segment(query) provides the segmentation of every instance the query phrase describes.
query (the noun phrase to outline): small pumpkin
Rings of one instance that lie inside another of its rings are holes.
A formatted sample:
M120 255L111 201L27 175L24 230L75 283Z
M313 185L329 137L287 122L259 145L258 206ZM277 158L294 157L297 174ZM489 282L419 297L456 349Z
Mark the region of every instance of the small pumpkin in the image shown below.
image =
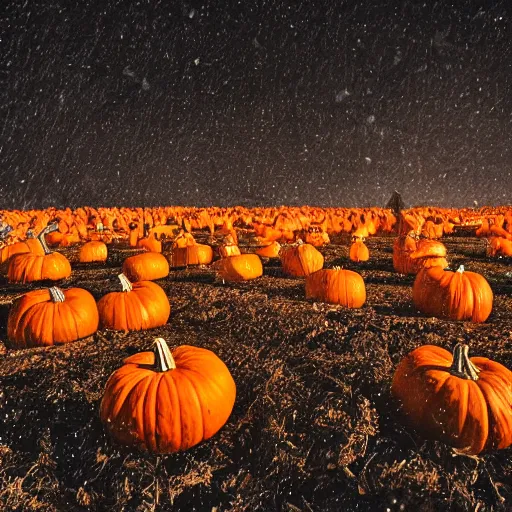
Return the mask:
M233 282L251 280L259 277L263 275L263 268L261 260L257 254L242 254L223 258L215 263L215 268L218 272L220 277L224 280Z
M351 245L349 253L349 257L351 261L358 262L364 262L369 260L369 251L367 247L364 242L364 237L353 236Z
M133 355L124 360L123 366L114 372L107 382L100 408L101 420L114 439L120 443L154 453L165 454L186 450L211 437L225 424L231 413L236 398L236 386L228 369L220 358L207 349L184 345L177 348L171 353L164 339L156 337L153 350Z
M108 250L107 246L104 242L100 241L90 241L85 243L80 247L78 259L80 263L102 262L106 262L108 255Z
M321 269L307 276L305 282L305 288L306 298L318 300L324 302L339 304L348 308L360 308L366 302L366 291L364 281L361 275L353 271L335 267L332 269Z
M262 257L271 258L278 258L280 253L281 247L280 243L277 241L275 241L265 246L257 249L254 253Z
M224 239L223 243L219 247L219 255L224 258L231 256L237 256L242 254L232 235L228 234Z
M118 275L123 291L116 291L105 294L98 302L98 308L101 327L122 331L143 330L157 327L167 323L170 313L170 304L166 293L158 284L151 281L142 281L131 283L123 273Z
M163 278L169 275L169 264L164 255L154 252L147 252L128 257L124 261L122 267L122 272L131 282L140 281L149 281Z
M99 318L97 306L93 296L88 291L78 288L70 288L65 290L55 287L47 289L33 290L16 299L9 311L7 326L7 336L14 348L24 348L46 346L71 342L94 334L98 328Z
M8 278L10 282L30 282L44 280L57 280L66 278L71 275L71 266L69 261L65 256L60 253L51 251L45 241L45 235L52 232L55 232L58 228L56 224L52 224L43 229L37 237L40 244L44 251L43 255L32 252L17 254L12 257L9 261L8 270Z
M468 454L477 454L483 451L506 448L512 444L512 372L499 363L483 357L469 357L468 345L456 344L453 355L443 348L431 345L421 346L410 353L399 363L393 378L391 390L394 397L400 402L402 410L409 424L419 432L429 438L439 440Z
M177 268L192 265L202 265L211 264L213 257L213 250L211 246L204 244L198 244L190 233L182 231L176 238L173 244L172 251L170 257L170 263L172 268Z
M324 257L315 247L310 244L304 244L300 239L297 243L282 249L280 256L281 263L283 271L286 275L298 277L306 276L321 269L324 263Z
M465 272L462 264L456 272L446 271L439 267L421 270L416 277L413 287L413 300L416 307L424 314L453 320L469 320L473 322L485 322L491 313L493 304L493 293L487 281L482 275L472 272Z

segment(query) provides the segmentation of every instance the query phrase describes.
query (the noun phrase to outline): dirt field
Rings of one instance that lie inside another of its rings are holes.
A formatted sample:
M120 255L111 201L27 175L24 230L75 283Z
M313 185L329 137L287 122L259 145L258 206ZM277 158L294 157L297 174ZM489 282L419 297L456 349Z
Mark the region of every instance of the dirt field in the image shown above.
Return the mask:
M285 511L289 512L376 511L512 510L512 448L478 457L462 456L438 442L424 440L402 426L390 389L393 372L400 359L417 346L429 343L451 349L459 340L469 344L473 355L489 356L512 369L512 265L502 260L491 261L485 257L485 242L475 238L445 238L452 270L461 264L486 276L496 296L490 320L480 325L425 318L412 306L412 277L397 276L392 267L392 238L373 238L368 241L372 261L358 265L348 261L348 240L322 248L328 267L338 263L361 273L367 285L367 303L358 311L305 300L303 278L283 278L279 264L266 262L264 277L244 284L222 284L208 268L172 271L167 279L156 281L167 291L172 308L168 325L151 331L125 334L105 330L68 346L20 351L6 349L6 321L10 301L20 293L40 286L8 285L3 277L0 287L0 510L81 511ZM183 454L161 456L132 453L114 444L104 431L97 412L107 378L129 354L148 349L157 335L166 338L172 346L191 344L211 349L225 361L237 385L237 399L230 420L215 437ZM73 265L73 274L61 286L80 286L92 292L96 299L112 289L123 259L130 251L120 246L112 247L108 266ZM61 251L73 258L77 250Z

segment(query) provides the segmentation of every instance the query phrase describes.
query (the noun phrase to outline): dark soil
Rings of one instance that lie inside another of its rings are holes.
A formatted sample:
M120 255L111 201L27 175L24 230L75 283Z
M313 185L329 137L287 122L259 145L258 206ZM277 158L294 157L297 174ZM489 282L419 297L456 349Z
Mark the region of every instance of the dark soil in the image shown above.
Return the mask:
M243 284L224 284L207 268L172 271L168 278L158 281L170 298L172 309L168 325L151 331L126 334L103 330L84 340L64 346L19 351L6 348L6 320L11 299L36 285L10 285L2 278L0 286L0 510L77 511L286 511L290 512L375 511L512 510L512 448L471 458L438 442L425 440L404 427L389 390L395 367L408 352L423 344L436 344L451 350L458 341L469 343L472 354L491 357L512 369L512 265L506 261L486 259L484 242L474 238L446 238L451 269L462 263L467 269L485 274L495 294L493 313L484 325L424 318L412 305L412 278L394 273L391 258L392 238L373 238L368 241L372 261L358 265L348 261L348 240L322 248L328 267L338 263L362 273L367 286L367 302L360 311L305 300L303 279L283 277L278 263L265 261L265 276ZM166 338L172 346L191 344L211 349L225 361L237 385L237 399L230 419L216 436L183 454L164 456L134 453L115 444L106 434L97 414L106 380L129 354L148 349L157 335ZM112 246L108 265L74 265L73 274L61 286L80 286L92 292L97 299L112 288L123 258L134 251ZM63 250L72 260L77 249Z

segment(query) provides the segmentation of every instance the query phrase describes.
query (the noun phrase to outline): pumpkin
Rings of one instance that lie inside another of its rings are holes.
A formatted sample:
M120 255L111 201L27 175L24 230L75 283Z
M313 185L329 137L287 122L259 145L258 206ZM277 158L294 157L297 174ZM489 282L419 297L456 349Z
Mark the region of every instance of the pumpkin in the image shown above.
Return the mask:
M108 252L107 246L104 242L100 241L90 241L85 243L80 247L79 254L79 262L83 263L98 262L104 262L107 260Z
M214 267L218 272L221 278L226 281L242 281L254 279L263 275L263 268L261 260L257 254L242 254L240 255L230 256L223 258L215 263Z
M465 272L462 264L456 272L446 271L439 267L423 270L418 273L413 286L413 301L417 308L424 314L453 320L470 320L474 322L485 322L492 310L493 300L493 293L487 281L482 275L472 272Z
M44 252L43 255L31 252L18 254L14 255L9 261L8 272L8 278L10 282L30 282L44 280L57 280L66 278L71 275L71 266L69 261L65 256L60 253L50 251L45 240L46 233L54 232L57 228L57 224L52 224L41 231L37 238Z
M241 255L240 249L237 244L236 244L232 235L228 234L224 239L223 244L219 246L219 255L224 258L231 256L236 256Z
M305 282L305 288L306 298L318 300L324 302L339 304L348 308L360 308L366 300L366 291L364 281L361 275L353 271L335 267L332 269L321 269L307 276Z
M442 441L468 454L477 454L484 450L502 449L512 444L512 372L497 362L483 357L469 357L468 345L456 344L453 354L442 348L430 345L421 346L410 353L399 363L393 378L391 392L400 403L408 423L420 433L430 438Z
M429 268L436 267L445 268L449 265L445 258L446 254L446 248L443 243L432 240L421 239L411 231L407 236L399 236L395 241L393 247L393 264L395 271L404 274L416 274L423 268Z
M211 246L203 244L198 244L190 233L186 233L182 231L176 238L173 245L170 257L170 261L171 267L175 268L184 267L190 265L200 265L211 264L213 257L213 250Z
M142 281L131 283L123 273L118 275L123 290L109 293L103 296L98 302L98 308L101 327L126 331L151 329L166 324L170 314L170 306L168 298L164 290L157 284L150 281Z
M352 243L350 248L349 255L350 260L356 262L364 262L369 260L369 251L367 247L364 242L364 238L360 237L355 237L355 235L352 239Z
M41 244L37 238L28 238L27 240L13 243L3 247L0 252L0 266L1 264L6 272L7 268L8 262L13 255L18 254L32 252L39 255L44 255L44 250Z
M148 281L166 277L169 273L169 264L166 258L162 254L154 252L147 252L125 258L122 267L122 273L125 274L130 281Z
M328 234L324 231L317 227L310 227L303 236L305 242L314 246L319 247L330 243L330 239Z
M71 342L94 334L98 328L99 319L98 310L94 298L88 291L78 288L70 288L65 290L55 287L47 289L41 289L30 291L15 300L8 314L7 335L14 348L24 348L53 345Z
M274 241L268 245L257 249L255 252L258 256L270 258L278 258L281 247L281 246L278 241Z
M280 259L283 270L286 275L295 276L295 277L306 276L321 269L324 263L324 257L315 247L309 244L305 244L299 240L296 244L290 245L281 251Z
M186 450L211 437L225 424L231 413L236 398L236 386L228 369L220 358L207 349L184 345L177 348L171 353L167 344L162 338L156 338L153 351L138 353L125 359L123 366L114 372L108 380L100 408L100 417L109 432L119 443L153 453L164 454Z
M504 238L500 237L492 237L488 239L488 245L486 251L487 256L494 257L498 256L503 256L508 257L512 256L512 242Z

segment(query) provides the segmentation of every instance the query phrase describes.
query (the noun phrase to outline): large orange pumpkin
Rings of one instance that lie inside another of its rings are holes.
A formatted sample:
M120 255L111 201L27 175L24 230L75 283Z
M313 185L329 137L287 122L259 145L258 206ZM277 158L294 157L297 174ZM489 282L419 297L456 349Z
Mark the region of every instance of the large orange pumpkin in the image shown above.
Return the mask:
M187 449L213 436L226 422L231 413L236 398L236 386L226 365L212 351L192 346L180 346L171 353L164 339L156 338L153 351L139 353L125 359L123 366L114 372L107 382L100 409L100 417L109 432L118 442L154 453L172 453Z
M332 269L321 269L307 276L305 282L305 289L306 297L324 302L339 304L348 308L360 308L366 300L366 291L364 281L361 275L352 271L336 267Z
M491 313L493 304L493 293L486 279L478 273L464 271L462 264L456 272L446 271L439 267L421 270L416 277L413 288L413 302L422 313L436 317L457 320L470 320L474 322L485 322Z
M157 284L150 281L142 281L131 283L123 273L119 277L122 287L122 291L111 292L103 296L98 302L98 308L101 327L125 331L150 329L166 324L170 314L170 303L164 290Z
M14 301L8 315L7 336L14 348L22 348L46 346L71 342L92 335L98 328L99 319L97 307L94 298L88 291L78 288L71 288L64 290L55 287L47 289L41 289L28 292Z
M295 244L291 245L281 250L280 259L284 274L297 277L306 276L321 269L324 263L324 257L315 247L309 244L304 244L300 240Z
M56 231L58 225L54 224L46 227L38 236L38 240L44 252L43 255L32 252L16 254L9 259L8 274L8 279L12 282L30 282L44 280L57 280L66 278L71 275L71 266L69 261L65 256L60 253L51 251L45 241L45 235Z
M468 345L458 344L452 354L443 348L430 345L421 346L406 356L399 365L394 375L391 390L395 398L399 400L403 411L410 425L425 436L442 441L469 454L477 454L484 450L502 449L512 444L512 372L500 364L484 357L468 357Z
M122 271L128 278L131 282L139 281L143 281L159 279L166 277L169 273L169 264L164 255L154 252L147 252L125 258L122 267Z

